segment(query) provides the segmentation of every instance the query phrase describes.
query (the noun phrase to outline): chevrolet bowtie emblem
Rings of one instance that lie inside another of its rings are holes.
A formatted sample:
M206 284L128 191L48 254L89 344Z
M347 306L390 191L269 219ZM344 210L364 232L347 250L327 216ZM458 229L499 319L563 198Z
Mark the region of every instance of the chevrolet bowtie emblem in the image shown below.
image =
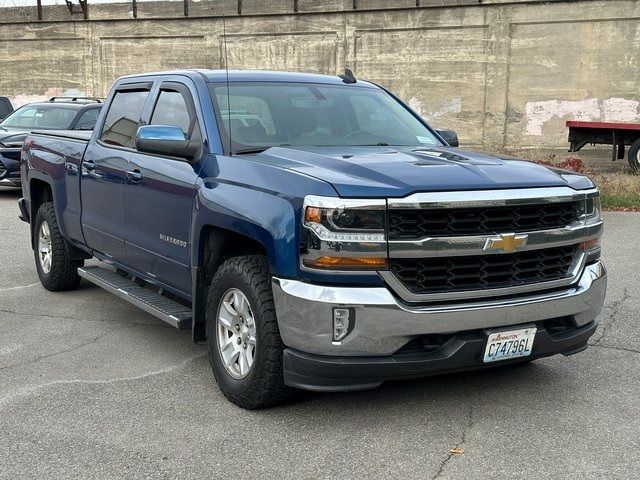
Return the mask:
M512 233L507 234L502 234L498 236L501 238L491 238L487 239L484 249L498 249L505 253L511 253L515 252L517 248L525 246L527 242L528 235L520 235Z

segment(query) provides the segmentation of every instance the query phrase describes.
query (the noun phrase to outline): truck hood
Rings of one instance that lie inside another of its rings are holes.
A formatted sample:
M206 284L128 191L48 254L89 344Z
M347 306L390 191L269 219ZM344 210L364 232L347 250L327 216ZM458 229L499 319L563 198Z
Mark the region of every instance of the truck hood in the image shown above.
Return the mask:
M290 169L329 182L341 197L403 197L418 191L453 191L568 186L577 189L593 188L592 184L587 177L572 172L549 168L523 160L513 160L450 147L274 147L254 156L255 160Z

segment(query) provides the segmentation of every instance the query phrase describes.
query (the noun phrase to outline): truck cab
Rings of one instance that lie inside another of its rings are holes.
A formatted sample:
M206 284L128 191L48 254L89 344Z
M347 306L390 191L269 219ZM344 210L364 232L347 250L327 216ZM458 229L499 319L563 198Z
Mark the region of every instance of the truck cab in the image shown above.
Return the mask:
M297 388L326 391L372 388L388 380L517 363L559 353L567 355L583 350L595 330L606 287L606 272L600 258L601 219L598 191L586 176L464 150L450 145L458 140L451 132L440 134L388 90L350 75L332 76L294 73L196 70L125 76L114 84L91 134L66 131L30 134L23 147L21 217L30 223L36 268L44 287L53 291L75 289L83 277L178 328L192 328L194 341L207 344L216 381L228 399L247 409L281 403Z

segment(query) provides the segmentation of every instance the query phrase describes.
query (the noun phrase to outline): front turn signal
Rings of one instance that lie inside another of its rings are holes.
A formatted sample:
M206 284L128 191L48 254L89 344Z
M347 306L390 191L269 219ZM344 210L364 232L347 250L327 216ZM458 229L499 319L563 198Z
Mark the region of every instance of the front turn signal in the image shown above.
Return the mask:
M304 259L303 263L306 267L329 270L333 269L340 270L367 270L386 269L387 265L387 259L378 257L345 257L323 256L315 259Z

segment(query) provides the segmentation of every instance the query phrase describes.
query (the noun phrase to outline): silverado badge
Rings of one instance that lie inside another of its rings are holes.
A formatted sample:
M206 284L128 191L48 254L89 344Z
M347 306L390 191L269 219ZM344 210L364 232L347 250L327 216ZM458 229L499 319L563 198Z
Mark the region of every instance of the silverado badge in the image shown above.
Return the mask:
M503 253L511 253L515 252L517 248L525 246L527 242L528 235L523 234L521 235L513 233L506 234L500 234L498 238L488 238L483 249L499 249Z

